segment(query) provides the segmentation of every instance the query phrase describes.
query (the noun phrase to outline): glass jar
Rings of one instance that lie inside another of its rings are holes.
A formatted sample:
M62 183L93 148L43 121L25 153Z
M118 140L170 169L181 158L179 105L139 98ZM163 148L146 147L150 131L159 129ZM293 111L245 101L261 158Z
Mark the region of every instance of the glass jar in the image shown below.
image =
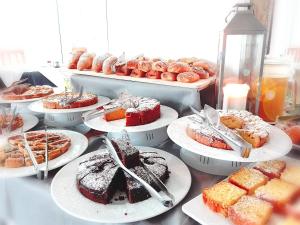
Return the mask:
M294 93L293 70L290 61L280 58L267 58L265 61L263 75L261 83L261 94L259 104L259 116L268 122L275 122L277 118L285 113L287 109L291 108L294 103Z

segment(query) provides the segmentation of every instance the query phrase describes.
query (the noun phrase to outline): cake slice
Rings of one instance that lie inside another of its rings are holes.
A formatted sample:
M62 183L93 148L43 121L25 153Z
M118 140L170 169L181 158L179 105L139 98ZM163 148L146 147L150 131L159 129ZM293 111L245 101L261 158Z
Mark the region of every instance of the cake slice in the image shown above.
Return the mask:
M270 202L273 206L275 211L279 213L283 213L285 210L285 206L293 200L296 195L297 191L297 187L294 185L281 180L280 180L276 178L271 180L266 184L267 185L262 186L255 190L255 196L263 200Z
M103 154L96 155L85 161L80 163L77 176L77 185L80 192L87 198L93 201L104 204L108 204L112 198L118 188L122 188L119 184L123 184L124 176L122 171L113 161L107 153L101 153Z
M228 212L228 216L231 222L235 225L266 225L271 216L272 212L272 206L271 204L267 202L251 196L244 196L240 198L240 199L237 203L232 206L229 207Z
M114 146L118 155L122 162L127 168L131 168L139 165L139 152L137 148L132 145L132 144L125 140L119 139L115 140L112 140L112 143Z
M222 181L209 188L205 189L203 192L203 200L206 205L212 210L215 212L220 213L227 217L228 213L228 208L234 204L243 196L247 193L246 191L230 183L223 181Z
M257 163L254 167L256 169L260 171L271 179L276 178L280 178L281 173L283 172L286 166L286 164L284 161L276 160L272 160L270 161L266 161Z
M300 220L293 217L289 217L285 219L282 223L278 224L279 225L300 225Z
M169 173L167 164L165 159L155 152L145 152L140 154L140 159L149 170L153 173L164 183L169 177ZM148 191L137 181L127 174L125 172L126 184L126 192L129 202L132 203L142 201L151 197ZM160 191L159 187L156 184L147 171L141 166L137 166L130 169L132 171L158 191Z
M248 194L253 194L256 189L261 186L266 184L268 180L268 177L263 174L259 171L254 169L248 168L241 168L240 170L232 174L229 178L229 182L247 191Z
M291 167L286 168L282 174L281 175L280 179L295 185L299 188L300 188L300 167L295 166L291 166Z

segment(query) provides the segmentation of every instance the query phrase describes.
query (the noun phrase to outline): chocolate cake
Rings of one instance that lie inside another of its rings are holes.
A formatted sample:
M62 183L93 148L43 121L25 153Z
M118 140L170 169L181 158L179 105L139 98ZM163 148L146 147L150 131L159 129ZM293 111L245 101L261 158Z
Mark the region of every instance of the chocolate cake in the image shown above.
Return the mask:
M118 140L113 140L112 143L114 146L116 150L118 155L122 162L127 168L131 168L135 166L139 165L139 153L138 149L131 145L128 141L120 139Z
M77 185L81 193L90 200L104 204L109 204L117 190L125 191L129 202L132 203L142 201L150 197L150 195L146 189L137 181L118 167L108 153L100 153L79 164L79 168L77 176ZM164 182L168 179L169 175L168 167L164 158L155 152L147 152L139 153L139 151L129 143L125 141L120 140L112 142L116 147L119 156L125 165L132 171L148 183L159 192L159 188L155 183L143 166L145 166L160 179Z

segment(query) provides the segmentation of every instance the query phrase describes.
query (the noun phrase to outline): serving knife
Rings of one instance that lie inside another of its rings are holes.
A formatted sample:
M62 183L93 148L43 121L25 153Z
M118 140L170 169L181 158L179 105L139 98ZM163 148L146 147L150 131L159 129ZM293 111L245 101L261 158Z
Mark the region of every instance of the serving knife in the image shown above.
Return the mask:
M207 105L205 105L203 111L205 113L201 114L199 111L192 107L190 107L192 111L193 112L203 120L208 126L220 136L221 136L226 143L235 151L236 151L244 158L248 158L250 155L252 147L252 145L244 140L240 136L229 129L223 125L220 121L219 113L213 108Z
M128 174L136 180L141 183L150 194L152 196L159 200L165 207L169 207L170 208L174 206L174 198L172 195L170 196L166 194L165 193L165 192L160 193L156 191L153 187L146 182L124 166L124 165L119 158L115 149L111 142L107 137L103 136L100 138L103 139L108 148L107 148L110 154L114 160L117 165Z

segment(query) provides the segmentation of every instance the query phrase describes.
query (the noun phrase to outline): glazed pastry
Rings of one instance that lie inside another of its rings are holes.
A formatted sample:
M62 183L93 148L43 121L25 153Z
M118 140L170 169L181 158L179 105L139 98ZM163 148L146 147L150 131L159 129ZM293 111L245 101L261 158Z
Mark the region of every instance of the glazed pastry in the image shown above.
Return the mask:
M161 74L161 78L162 80L171 81L176 81L177 79L177 75L179 74L168 72L164 72Z
M146 77L150 79L161 79L161 73L163 72L152 70L151 70L146 73Z
M189 65L187 63L179 62L172 62L174 63L170 63L168 66L167 72L168 70L168 72L177 73L181 73L186 72L191 70Z
M84 47L83 49L79 49L72 52L72 56L68 64L68 68L71 69L77 69L77 64L79 60L80 56L86 52L86 50Z
M149 72L152 68L152 63L153 62L149 61L142 60L138 62L138 69L144 72Z
M112 56L108 57L108 58L104 60L102 69L104 74L108 74L106 75L112 74L116 71L114 71L114 66L118 59L118 58L114 56Z
M153 63L152 66L152 70L156 71L165 72L166 72L168 67L167 65L168 64L162 61L157 61Z
M95 56L95 54L91 53L85 53L81 55L77 64L77 69L80 70L90 70L92 68L93 60Z
M177 81L185 83L192 83L197 81L201 78L200 77L197 73L193 72L182 72L184 73L179 73L177 77Z
M92 70L96 72L102 72L102 69L103 63L107 58L111 56L111 54L110 53L106 53L106 54L95 57L94 57L92 65Z

